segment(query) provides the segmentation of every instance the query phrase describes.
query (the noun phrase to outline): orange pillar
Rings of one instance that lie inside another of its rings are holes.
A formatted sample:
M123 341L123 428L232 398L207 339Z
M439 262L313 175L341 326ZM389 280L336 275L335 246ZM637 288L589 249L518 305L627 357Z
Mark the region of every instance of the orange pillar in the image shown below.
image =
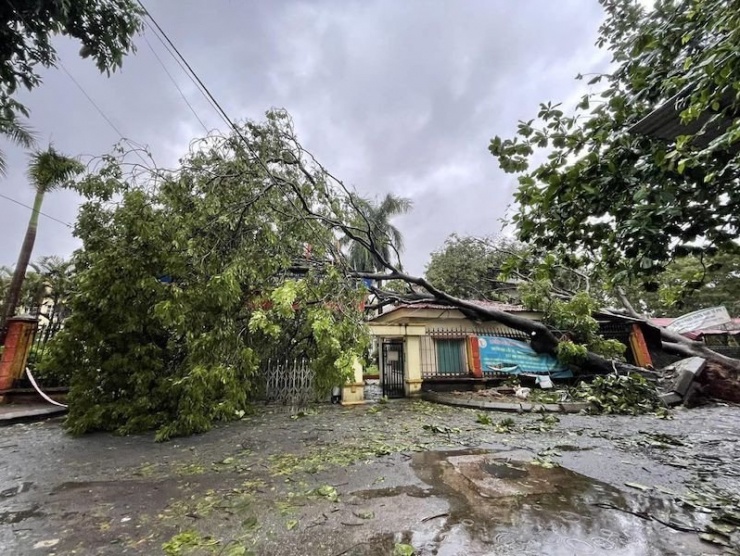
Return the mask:
M636 365L640 367L647 367L652 365L651 356L641 329L638 324L633 324L631 333L629 339Z
M476 336L469 336L467 344L469 372L475 377L480 378L484 377L480 359L480 351L478 337Z
M33 341L38 321L33 317L14 317L7 320L7 332L0 362L0 392L10 389L14 386L15 381L22 377Z

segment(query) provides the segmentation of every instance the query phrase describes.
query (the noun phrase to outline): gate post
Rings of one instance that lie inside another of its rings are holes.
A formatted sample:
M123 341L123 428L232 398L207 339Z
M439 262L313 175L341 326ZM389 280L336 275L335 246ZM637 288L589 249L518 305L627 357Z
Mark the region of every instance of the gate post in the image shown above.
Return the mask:
M11 389L14 385L15 381L21 378L24 372L29 353L32 346L38 320L34 317L14 317L7 320L7 332L0 361L0 402L2 402L2 392Z
M405 389L405 395L408 397L420 396L421 392L422 379L421 372L421 336L416 335L414 336L408 335L405 339L405 346L406 350L405 357L406 364L404 369L405 373L405 379L404 383Z
M348 383L343 386L341 397L341 405L353 405L364 404L364 388L363 369L362 365L356 357L353 363L353 376Z

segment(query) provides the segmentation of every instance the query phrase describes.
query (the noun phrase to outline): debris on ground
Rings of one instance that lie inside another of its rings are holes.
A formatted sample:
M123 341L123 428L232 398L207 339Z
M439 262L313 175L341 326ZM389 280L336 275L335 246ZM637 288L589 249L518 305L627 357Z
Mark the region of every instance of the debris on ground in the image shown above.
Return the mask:
M669 385L664 393L661 394L661 401L668 407L682 404L687 407L692 407L697 405L699 398L704 390L699 381L706 367L707 363L705 359L698 357L691 357L680 360L662 370L662 372Z
M594 414L617 414L636 415L644 413L651 413L664 407L653 384L639 374L633 373L626 375L612 375L598 376L591 383L581 382L572 393L573 399L590 402L592 407L588 412Z
M526 400L529 398L531 392L530 388L521 387L516 389L514 394L517 398L521 399Z
M24 554L28 551L114 555L119 553L240 556L252 554L271 556L392 554L397 543L408 553L490 553L490 540L497 535L508 554L549 554L561 549L563 535L571 537L578 553L640 554L646 545L655 553L724 554L740 540L740 416L735 408L717 403L694 412L678 411L672 421L657 421L651 416L590 416L577 414L525 413L511 416L404 399L385 406L381 414L370 414L369 407L341 408L316 406L316 414L304 420L266 410L193 439L162 445L140 436L134 439L100 435L83 450L54 423L18 425L2 430L6 457L0 476L0 535L0 554ZM592 543L607 531L611 545ZM31 479L47 486L33 489ZM476 423L480 414L491 421Z
M701 386L704 395L717 399L733 403L740 403L740 374L731 372L731 371L715 363L708 363L703 373L699 376L697 381Z

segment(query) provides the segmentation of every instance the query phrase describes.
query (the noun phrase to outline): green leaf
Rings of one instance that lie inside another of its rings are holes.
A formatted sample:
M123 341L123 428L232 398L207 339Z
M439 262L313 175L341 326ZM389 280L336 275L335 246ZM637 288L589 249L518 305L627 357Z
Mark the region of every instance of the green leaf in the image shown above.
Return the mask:
M394 545L393 556L414 556L416 550L410 545L401 543L397 543Z

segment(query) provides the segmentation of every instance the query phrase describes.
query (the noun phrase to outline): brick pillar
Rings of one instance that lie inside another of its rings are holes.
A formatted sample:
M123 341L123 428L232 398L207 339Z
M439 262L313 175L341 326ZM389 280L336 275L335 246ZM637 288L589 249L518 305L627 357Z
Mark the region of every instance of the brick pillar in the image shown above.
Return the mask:
M0 361L0 392L10 389L14 386L15 381L21 378L25 370L28 357L33 341L38 321L33 317L14 317L7 320L7 332Z

